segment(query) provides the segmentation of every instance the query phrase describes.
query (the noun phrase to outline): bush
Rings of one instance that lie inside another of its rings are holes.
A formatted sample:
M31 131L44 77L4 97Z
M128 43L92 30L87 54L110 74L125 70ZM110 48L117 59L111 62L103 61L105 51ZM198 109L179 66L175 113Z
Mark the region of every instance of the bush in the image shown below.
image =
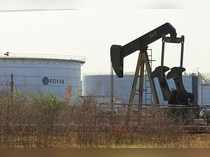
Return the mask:
M113 112L101 109L94 100L85 100L78 104L68 104L68 103L57 99L53 95L43 96L42 95L36 96L29 96L17 95L12 97L8 94L4 95L0 94L0 118L1 122L0 129L0 147L9 147L14 148L18 147L27 148L37 148L60 147L92 147L116 145L135 145L145 143L159 144L178 140L173 136L181 135L177 128L175 130L165 111L161 110L158 108L151 108L145 109L141 112L134 112L132 111L130 120L128 126L126 114L123 112L125 111Z

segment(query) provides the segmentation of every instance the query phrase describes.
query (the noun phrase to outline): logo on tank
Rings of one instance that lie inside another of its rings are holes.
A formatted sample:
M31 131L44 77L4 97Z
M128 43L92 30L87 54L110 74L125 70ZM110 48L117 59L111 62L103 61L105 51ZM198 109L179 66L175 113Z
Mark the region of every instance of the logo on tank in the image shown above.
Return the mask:
M45 85L54 84L58 85L56 84L64 84L64 80L61 79L49 78L46 76L45 75L42 79L42 83Z

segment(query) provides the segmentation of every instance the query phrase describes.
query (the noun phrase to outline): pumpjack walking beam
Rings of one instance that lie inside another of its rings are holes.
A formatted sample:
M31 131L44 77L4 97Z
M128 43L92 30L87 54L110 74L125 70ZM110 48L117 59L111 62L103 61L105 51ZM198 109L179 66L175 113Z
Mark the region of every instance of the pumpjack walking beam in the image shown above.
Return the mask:
M123 46L119 45L112 45L111 48L111 53L110 51L112 65L114 70L118 77L123 77L123 63L124 57L125 57L133 53L138 50L140 50L140 54L138 55L142 55L142 57L140 56L138 60L135 77L133 83L132 91L130 96L129 103L129 104L132 103L134 94L133 91L137 88L133 88L136 87L137 82L137 78L141 64L145 64L149 76L151 73L151 68L149 64L148 56L146 50L148 45L161 38L167 35L168 34L170 34L170 38L176 38L177 34L175 29L170 23L166 23L162 25L151 31L131 42ZM155 104L159 103L158 100L157 96L154 95L156 94L153 94L153 99ZM151 86L153 89L154 84L153 80L149 77ZM155 86L153 90L151 93L155 93ZM141 81L143 76L142 75L140 80ZM142 70L145 68L141 68ZM142 85L142 80L141 82ZM141 90L140 93L142 92ZM140 98L141 100L141 95Z
M140 50L146 47L150 44L163 37L170 33L170 35L171 38L176 38L177 34L175 29L170 23L166 23L162 25L151 31L131 42L123 46L119 45L112 45L111 48L111 53L110 51L112 65L114 70L118 77L123 77L123 63L124 57L125 57L133 53L138 50Z

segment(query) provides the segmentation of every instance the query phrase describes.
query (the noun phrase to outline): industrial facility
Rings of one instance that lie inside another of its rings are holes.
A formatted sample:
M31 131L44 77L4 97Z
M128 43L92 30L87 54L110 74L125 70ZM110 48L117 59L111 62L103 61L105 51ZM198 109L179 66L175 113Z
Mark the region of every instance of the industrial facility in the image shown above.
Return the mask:
M8 90L12 90L13 92L17 92L25 94L51 94L60 98L70 100L75 100L79 96L80 96L82 91L81 86L81 66L86 62L83 60L75 59L59 58L61 59L55 58L40 58L20 57L6 56L0 58L0 90L3 91Z
M209 57L210 45L208 41L209 28L210 24L207 19L209 11L210 2L169 1L165 0L157 1L114 1L64 1L31 1L21 0L17 2L11 1L0 2L1 27L0 72L0 149L9 150L22 150L28 154L36 149L46 150L51 150L57 154L59 149L84 149L86 155L101 154L100 148L111 148L111 152L105 153L129 156L126 149L126 155L120 149L131 148L170 149L175 147L175 151L170 151L170 155L179 154L183 148L210 148L210 78ZM197 152L187 150L186 157L192 154L201 155L201 151ZM160 150L149 153L161 156L165 151ZM4 151L8 154L14 153L10 151ZM135 155L141 156L136 150Z
M186 70L183 66L184 58L184 45L185 39L184 35L178 36L175 28L169 23L165 23L136 39L124 45L111 45L110 52L111 64L116 76L112 74L110 75L104 75L86 76L84 79L84 95L87 96L106 97L110 97L109 102L113 103L115 99L121 103L128 104L129 108L131 108L133 104L138 104L140 110L143 104L165 105L183 105L186 107L192 106L193 107L197 107L204 104L209 104L208 97L204 96L208 94L208 85L204 86L202 78L199 74L186 75ZM165 52L165 48L166 44L180 45L180 62L172 67L164 66ZM152 43L162 38L161 58L159 66L152 68L152 51L147 47ZM135 72L133 75L128 75L124 74L124 58L138 51L139 52Z
M111 93L113 93L114 100L119 103L128 104L129 100L129 94L130 96L132 82L134 78L134 74L125 74L123 78L119 78L115 75L114 77L113 75L113 88L111 84L112 80L111 81L112 77L110 74L106 74L102 75L85 75L83 78L83 95L86 96L93 97L98 100L99 98L101 102L108 103L111 101L111 97L112 97ZM197 100L198 104L205 105L210 105L209 92L210 94L210 84L205 83L204 85L203 80L201 76L197 74L184 74L183 77L183 82L185 87L188 92L192 92L197 95ZM149 85L149 81L145 75L145 78L143 92L143 104L151 104L152 102L152 96L151 89ZM161 90L159 86L157 86L157 93L160 98L160 104L167 104L167 102L165 102L161 93ZM171 90L176 88L172 80L167 81ZM136 97L134 101L135 105L139 103L138 97ZM193 86L197 87L195 88L193 92ZM154 83L158 84L157 82ZM192 85L195 84L197 85ZM102 100L103 97L103 102Z
M177 105L193 106L206 105L210 104L210 101L207 95L208 95L210 87L199 73L195 74L186 74L186 70L183 66L184 50L184 35L178 36L175 28L170 23L166 23L134 40L123 46L119 45L112 45L110 49L110 53L112 68L112 73L107 75L87 75L82 78L81 73L81 67L86 61L78 59L54 58L16 57L7 55L0 58L0 91L10 90L12 92L17 92L29 94L35 94L39 93L44 94L50 94L68 101L83 97L92 97L97 100L98 103L104 103L111 104L115 103L122 104L128 104L129 108L133 104L137 104L140 106L144 104ZM179 66L170 67L164 66L165 46L167 43L179 45L181 46L181 53ZM152 49L148 49L148 45L160 39L162 39L161 61L159 66L152 68ZM125 75L123 70L124 66L123 62L124 58L137 51L139 51L135 73Z

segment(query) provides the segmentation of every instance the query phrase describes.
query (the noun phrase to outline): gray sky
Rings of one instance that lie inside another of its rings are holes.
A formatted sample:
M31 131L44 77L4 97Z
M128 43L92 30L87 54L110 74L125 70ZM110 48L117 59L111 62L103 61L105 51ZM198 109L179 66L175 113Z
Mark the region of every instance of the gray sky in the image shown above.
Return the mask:
M210 46L209 42L210 28L209 16L210 10L210 2L203 0L202 3L190 1L172 0L170 2L165 0L144 0L140 1L120 0L70 0L17 0L0 0L0 9L38 9L49 8L53 9L58 8L73 8L78 10L74 11L34 12L24 12L0 13L0 18L1 22L0 29L0 52L10 51L14 55L26 55L31 56L36 55L67 56L65 55L79 56L83 56L87 59L84 68L84 73L109 73L110 69L110 64L109 49L112 44L124 44L144 34L158 26L166 22L170 22L177 29L178 35L185 35L186 37L184 65L188 72L195 72L198 70L202 72L210 72L210 64L208 61L210 57ZM165 65L172 67L179 64L179 60L180 47L167 45ZM156 61L152 64L157 67L160 63L161 39L150 46L153 50L153 56ZM132 72L136 64L137 53L126 58L125 63L125 71Z

